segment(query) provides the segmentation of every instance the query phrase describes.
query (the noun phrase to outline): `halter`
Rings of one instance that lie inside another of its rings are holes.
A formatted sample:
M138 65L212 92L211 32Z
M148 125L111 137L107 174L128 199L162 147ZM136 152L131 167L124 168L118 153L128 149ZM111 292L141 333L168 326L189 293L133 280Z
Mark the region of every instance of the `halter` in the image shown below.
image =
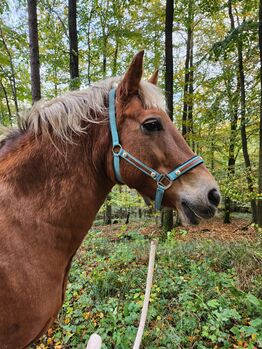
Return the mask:
M115 176L118 182L124 184L123 180L120 173L120 158L126 161L150 177L157 182L157 185L155 199L155 208L160 210L165 190L171 187L171 186L176 179L180 177L187 172L204 162L200 156L195 156L181 165L177 167L172 171L167 174L162 174L151 168L146 165L138 159L133 156L128 152L122 148L119 139L116 122L115 105L115 89L111 89L109 93L109 117L112 140L112 146L113 158L114 170Z

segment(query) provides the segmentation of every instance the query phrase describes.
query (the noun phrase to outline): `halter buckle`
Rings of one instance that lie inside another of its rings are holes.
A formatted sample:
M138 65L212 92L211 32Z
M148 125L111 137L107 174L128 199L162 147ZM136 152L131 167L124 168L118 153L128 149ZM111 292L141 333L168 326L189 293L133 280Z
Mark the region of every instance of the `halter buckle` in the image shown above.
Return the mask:
M122 148L121 144L115 144L112 148L112 152L114 156L119 156L122 149Z
M172 179L171 181L166 175L162 175L158 181L157 180L157 185L162 187L165 190L171 187L172 183Z

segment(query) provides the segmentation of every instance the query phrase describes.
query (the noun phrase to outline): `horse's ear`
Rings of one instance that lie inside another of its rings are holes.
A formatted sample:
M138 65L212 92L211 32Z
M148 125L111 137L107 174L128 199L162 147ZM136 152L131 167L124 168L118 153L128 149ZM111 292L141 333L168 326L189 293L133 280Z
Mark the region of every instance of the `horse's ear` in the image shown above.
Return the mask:
M121 98L126 99L128 96L133 95L138 91L143 72L143 62L144 50L136 54L133 59L124 77L119 86L120 99Z
M159 70L156 70L152 76L150 77L148 81L153 84L156 85L157 85L158 79Z

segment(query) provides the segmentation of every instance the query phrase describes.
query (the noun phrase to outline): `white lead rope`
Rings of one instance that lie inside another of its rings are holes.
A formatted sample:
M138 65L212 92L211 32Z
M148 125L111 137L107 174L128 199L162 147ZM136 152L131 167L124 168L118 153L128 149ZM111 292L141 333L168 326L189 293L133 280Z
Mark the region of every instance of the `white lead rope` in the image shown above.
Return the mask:
M140 321L133 349L139 349L141 344L143 334L146 320L150 298L150 296L153 280L154 267L156 251L157 242L154 240L152 242L151 240L150 251L148 269L145 294L143 306L141 314ZM86 349L101 349L102 343L101 337L97 334L93 334L90 338L88 343Z
M86 349L101 349L102 344L102 340L100 336L98 334L94 333L95 334L92 334L88 342Z
M145 296L142 311L139 325L133 349L139 349L141 343L145 325L146 320L147 316L149 302L153 279L154 268L156 249L157 244L155 240L153 240L152 242L151 240L150 251L148 269L146 287Z

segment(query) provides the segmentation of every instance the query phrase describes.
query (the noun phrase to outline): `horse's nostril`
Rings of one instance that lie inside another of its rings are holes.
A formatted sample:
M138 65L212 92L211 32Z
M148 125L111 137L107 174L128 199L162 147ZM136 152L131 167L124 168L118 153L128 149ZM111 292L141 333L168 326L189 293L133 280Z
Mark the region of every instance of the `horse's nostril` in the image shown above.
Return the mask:
M220 201L220 195L218 191L216 190L218 189L214 189L210 190L208 194L208 198L211 204L217 206L219 205Z

